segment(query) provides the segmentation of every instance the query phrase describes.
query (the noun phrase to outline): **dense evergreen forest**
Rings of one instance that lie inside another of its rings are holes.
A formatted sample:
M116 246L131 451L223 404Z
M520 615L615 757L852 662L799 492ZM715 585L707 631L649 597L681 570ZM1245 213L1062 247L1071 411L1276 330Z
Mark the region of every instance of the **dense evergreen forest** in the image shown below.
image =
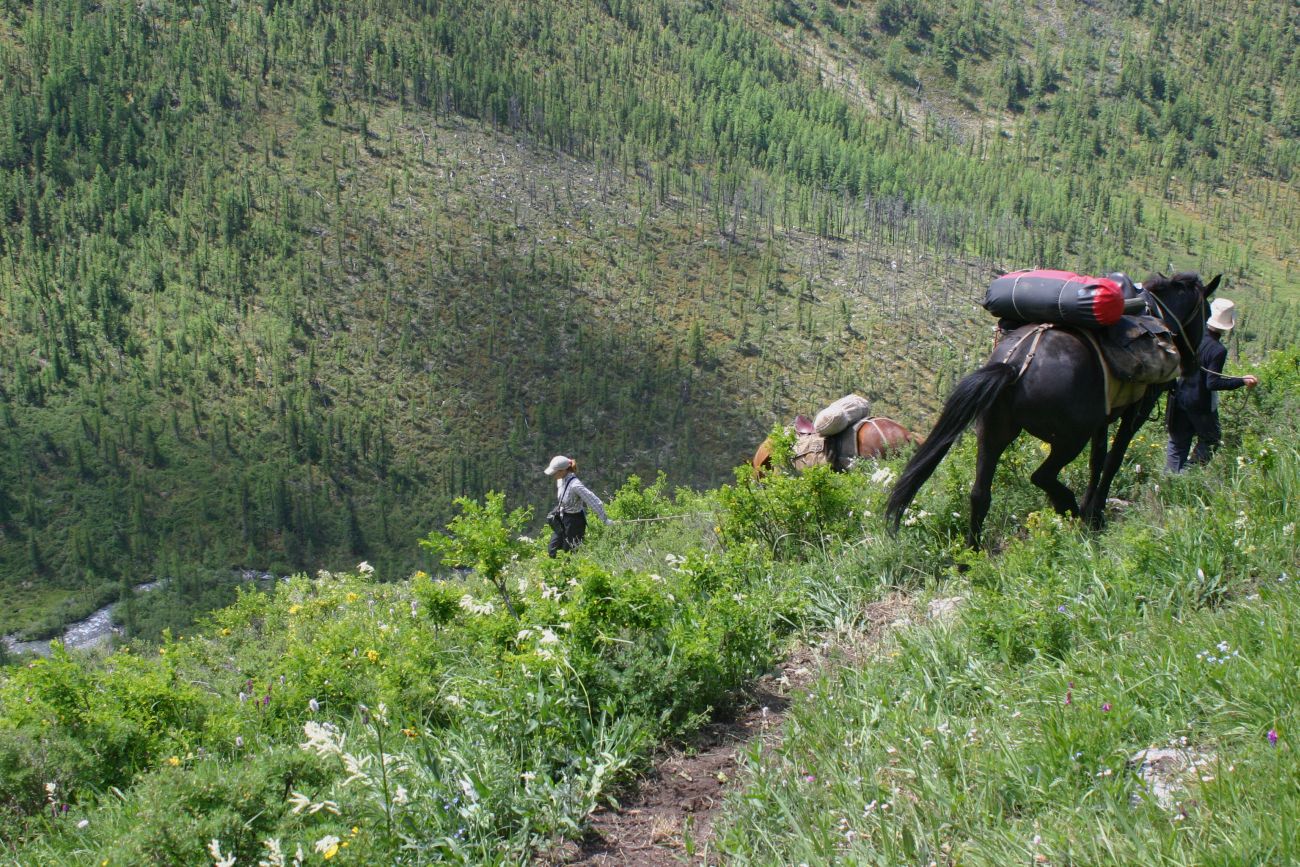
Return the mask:
M1195 267L1225 274L1244 311L1241 349L1250 353L1297 339L1296 240L1300 235L1300 11L1288 0L1065 0L1028 4L963 0L507 3L494 0L219 2L0 0L0 581L9 600L0 631L47 632L156 575L173 579L145 610L125 607L128 627L147 634L226 598L236 566L284 572L372 561L384 576L406 575L423 558L415 540L446 521L452 496L505 489L513 502L542 502L550 492L538 469L554 451L578 454L588 483L607 491L632 471L693 485L719 482L776 420L856 389L911 427L925 427L937 399L986 347L988 318L973 304L995 269L1041 264L1090 271Z

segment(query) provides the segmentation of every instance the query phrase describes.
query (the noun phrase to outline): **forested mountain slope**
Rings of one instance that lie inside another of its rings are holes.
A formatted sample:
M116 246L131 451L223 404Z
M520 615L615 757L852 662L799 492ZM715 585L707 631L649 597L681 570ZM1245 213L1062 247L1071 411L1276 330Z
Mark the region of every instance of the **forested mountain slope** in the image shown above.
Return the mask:
M504 488L513 501L542 501L550 490L536 469L554 451L577 453L598 490L662 467L678 483L718 482L777 419L855 388L907 424L922 428L944 388L984 350L987 320L973 304L994 268L1041 264L1090 270L1195 267L1226 272L1247 316L1242 332L1260 348L1293 341L1300 74L1294 5L1286 2L824 3L281 2L195 4L6 0L0 6L0 576L13 603L0 628L56 623L152 575L174 576L170 596L203 605L202 590L237 565L284 571L372 559L385 575L404 574L420 557L413 540L444 520L451 495Z

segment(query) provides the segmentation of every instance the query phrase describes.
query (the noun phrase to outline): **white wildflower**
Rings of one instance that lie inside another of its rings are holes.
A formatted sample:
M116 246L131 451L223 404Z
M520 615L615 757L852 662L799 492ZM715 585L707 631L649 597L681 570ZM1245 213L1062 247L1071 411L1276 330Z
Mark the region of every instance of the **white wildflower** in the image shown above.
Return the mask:
M907 526L913 526L931 515L928 511L923 510L919 510L915 513L909 513L902 523Z
M344 737L333 724L308 721L304 726L304 732L307 738L306 742L300 744L300 748L306 751L310 751L322 756L331 755L337 755L342 749Z
M472 595L466 593L459 599L459 606L464 610L474 614L485 615L489 615L493 613L494 607L490 601L480 602L476 601Z
M559 642L559 638L553 630L549 628L544 628L541 632L539 639L539 643L544 645L555 644Z
M888 467L882 467L872 474L870 478L872 483L886 487L893 483L897 475Z
M79 829L84 829L89 826L90 823L88 819L83 818L77 823L76 827Z
M285 867L284 857L281 844L278 838L270 838L263 841L263 845L267 850L267 858L258 861L258 867Z
M375 570L367 561L363 561L356 566L357 572L363 575L372 575Z
M315 698L311 698L308 703L309 710L313 713L319 712L320 706L318 702Z
M208 845L208 850L214 860L214 867L232 867L236 861L235 855L225 856L221 852L219 840L211 839Z
M315 846L316 851L323 854L327 857L332 857L333 854L337 852L340 842L340 838L333 835L327 835L316 841Z

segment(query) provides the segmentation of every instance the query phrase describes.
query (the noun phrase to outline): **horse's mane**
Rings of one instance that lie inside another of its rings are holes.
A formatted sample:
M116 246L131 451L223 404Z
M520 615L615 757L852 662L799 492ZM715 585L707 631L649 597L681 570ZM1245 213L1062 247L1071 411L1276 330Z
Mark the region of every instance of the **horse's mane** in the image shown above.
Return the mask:
M1200 281L1199 272L1185 271L1168 276L1158 272L1152 274L1141 284L1144 290L1159 293L1171 287L1197 286Z

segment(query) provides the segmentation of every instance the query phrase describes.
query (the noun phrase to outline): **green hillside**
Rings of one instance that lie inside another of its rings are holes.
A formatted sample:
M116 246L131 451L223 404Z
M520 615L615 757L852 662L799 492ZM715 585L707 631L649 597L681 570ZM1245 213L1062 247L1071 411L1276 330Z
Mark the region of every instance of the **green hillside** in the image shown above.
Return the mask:
M587 482L607 492L630 472L704 486L722 481L774 421L856 389L909 426L922 428L947 386L983 352L989 322L974 303L995 269L1041 264L1091 271L1194 267L1225 273L1245 312L1243 350L1252 353L1296 340L1297 148L1300 108L1295 8L1286 2L924 3L326 3L4 2L0 7L0 428L0 578L9 600L0 630L49 631L156 574L175 578L131 627L145 634L226 599L234 566L285 572L371 561L388 578L427 564L415 540L447 519L452 496L505 489L513 501L542 502L550 490L536 470L555 451L579 455Z
M277 583L272 593L247 593L185 634L97 653L64 652L0 669L0 863L19 865L329 864L559 864L590 835L596 807L616 812L657 748L745 708L747 689L785 655L816 670L807 689L794 690L789 719L738 749L723 773L729 794L717 837L692 843L691 809L607 855L615 863L980 863L1293 863L1300 858L1297 646L1300 455L1292 435L1300 394L1300 354L1293 348L1254 368L1260 388L1230 395L1231 440L1210 465L1176 476L1156 475L1164 438L1148 428L1117 478L1111 527L1098 533L1052 513L1029 478L1040 444L1024 437L1004 456L982 554L962 546L975 445L968 436L923 490L898 536L886 535L881 512L905 456L838 475L822 467L754 482L742 466L731 484L700 493L630 478L609 504L615 527L595 526L580 553L548 560L544 540L517 535L529 515L498 495L463 501L447 535L430 534L455 562L489 564L446 580L377 581L368 566ZM1138 753L1165 747L1199 764L1163 772L1160 792ZM938 596L954 614L946 623L907 615ZM1076 466L1065 474L1077 490L1086 472Z

